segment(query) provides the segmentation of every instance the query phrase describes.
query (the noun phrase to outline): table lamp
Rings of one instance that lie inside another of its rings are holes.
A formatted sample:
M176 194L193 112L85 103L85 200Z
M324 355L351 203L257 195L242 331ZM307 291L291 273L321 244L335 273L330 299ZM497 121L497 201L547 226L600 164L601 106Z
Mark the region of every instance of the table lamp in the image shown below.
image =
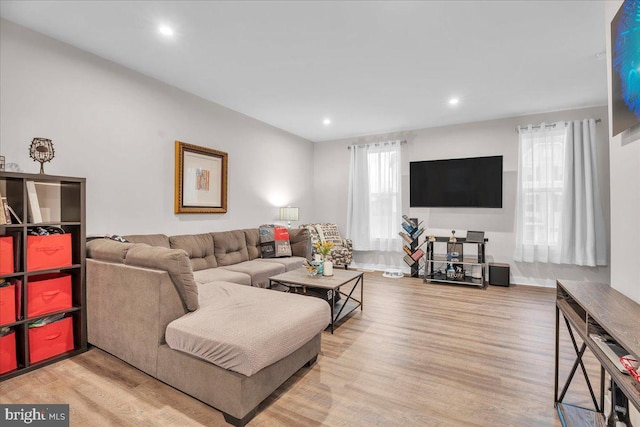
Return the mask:
M297 221L299 218L299 208L293 207L287 206L289 207L281 207L279 211L279 219L282 221L287 221L289 230L291 227L291 221Z

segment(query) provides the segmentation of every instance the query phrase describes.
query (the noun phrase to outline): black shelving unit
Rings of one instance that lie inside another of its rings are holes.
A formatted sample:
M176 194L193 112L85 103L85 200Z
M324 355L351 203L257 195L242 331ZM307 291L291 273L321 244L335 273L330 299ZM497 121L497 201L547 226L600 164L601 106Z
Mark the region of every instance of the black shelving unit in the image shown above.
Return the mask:
M0 381L7 379L83 352L87 350L85 275L85 246L86 234L85 217L86 179L82 178L8 172L2 171L0 175L0 193L7 198L8 204L12 207L21 223L12 217L13 224L0 224L0 236L12 236L14 248L14 272L0 275L0 279L20 281L22 290L20 312L16 314L17 319L13 322L0 325L0 327L9 327L15 332L15 340L17 369L1 374ZM30 228L37 226L53 226L62 228L66 234L71 234L71 265L58 268L27 271L27 242ZM64 314L72 319L73 339L73 349L41 361L31 363L29 355L29 324L41 318L56 314ZM32 317L28 316L28 299L30 282L46 273L64 273L70 275L72 306L66 309ZM52 213L50 221L39 223L30 223L27 181L32 181L37 185L53 188L55 197L40 202L41 208L49 208Z
M404 231L399 233L403 240L403 250L405 251L404 262L411 267L411 277L420 277L420 271L424 264L422 261L425 253L421 247L426 241L426 239L421 245L419 242L420 237L424 231L424 227L421 226L422 222L419 222L417 218L410 218L406 215L403 215L402 227Z
M452 243L449 237L434 237L432 241L428 241L426 249L426 261L424 277L424 282L437 283L444 283L458 285L470 285L485 288L487 284L485 280L486 276L485 244L489 241L485 238L482 242L467 242L465 238L458 238ZM452 259L450 248L455 248L455 247L461 248L465 245L473 245L477 246L477 256L473 257L465 257L456 255L456 259ZM440 254L436 254L435 243L446 243L447 251ZM449 267L455 267L453 276L448 274ZM477 277L474 277L474 269L478 273Z

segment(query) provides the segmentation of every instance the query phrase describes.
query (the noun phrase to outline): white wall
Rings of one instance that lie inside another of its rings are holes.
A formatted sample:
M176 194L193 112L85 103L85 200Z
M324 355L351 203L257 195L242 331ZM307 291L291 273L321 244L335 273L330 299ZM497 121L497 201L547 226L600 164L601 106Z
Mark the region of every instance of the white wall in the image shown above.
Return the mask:
M640 266L640 126L636 126L630 130L610 138L611 186L611 244L612 248L611 283L612 287L640 303L640 278L638 266ZM611 105L611 42L610 23L623 1L614 1L605 3L609 98L609 105ZM609 115L612 113L609 107Z
M87 177L87 233L161 233L172 234L202 232L255 226L276 220L278 206L300 206L301 220L307 219L312 210L311 184L313 163L313 146L310 142L100 58L3 20L0 24L0 153L10 162L18 163L23 171L37 173L40 165L28 158L28 146L34 137L52 138L56 156L44 169L49 174ZM228 213L221 215L177 215L173 214L174 188L174 140L185 142L229 152Z
M640 277L639 273L640 259L640 125L613 137L609 135L610 165L611 241L611 286L623 294L640 303ZM612 93L611 88L611 22L623 1L605 1L605 19L608 75L609 119L611 120ZM630 420L633 425L640 425L640 412L631 406L630 413ZM610 408L610 393L607 393L607 404Z
M518 136L515 130L517 125L589 118L599 118L603 121L596 125L600 157L599 172L604 214L608 228L609 220L609 194L608 119L607 108L603 106L577 110L572 110L435 128L424 129L401 133L353 138L316 144L314 148L316 195L316 219L337 223L342 233L346 233L346 219L349 165L349 153L346 147L351 144L392 139L406 139L408 142L403 151L403 199L404 211L410 216L423 220L429 234L448 236L453 228L459 236L464 237L467 230L484 230L488 239L487 254L490 261L510 263L513 283L554 286L557 278L594 281L609 283L609 267L594 268L535 263L517 263L512 260L515 247L515 204L517 173L517 158ZM409 208L409 188L408 161L484 156L504 155L504 174L503 209L440 208ZM355 256L356 263L370 268L405 267L401 253L359 252ZM601 243L608 246L608 241Z

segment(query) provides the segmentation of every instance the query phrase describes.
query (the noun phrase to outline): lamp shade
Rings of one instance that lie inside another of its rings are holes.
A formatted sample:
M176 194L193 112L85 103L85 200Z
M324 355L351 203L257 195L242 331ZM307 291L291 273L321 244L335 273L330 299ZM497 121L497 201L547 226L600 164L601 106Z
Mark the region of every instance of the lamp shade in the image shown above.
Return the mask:
M299 208L295 207L281 207L279 213L279 219L285 221L297 221L299 217Z

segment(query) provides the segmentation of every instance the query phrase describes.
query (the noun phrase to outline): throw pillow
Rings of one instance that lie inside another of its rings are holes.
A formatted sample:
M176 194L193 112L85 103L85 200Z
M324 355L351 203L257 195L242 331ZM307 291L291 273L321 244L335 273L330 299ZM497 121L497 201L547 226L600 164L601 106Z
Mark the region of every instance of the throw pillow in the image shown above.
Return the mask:
M287 228L283 226L273 225L262 225L259 227L261 258L270 258L291 256L292 255L289 237L289 233Z
M336 246L341 246L343 242L339 232L336 224L326 223L318 224L316 226L319 236L322 242L332 242Z

